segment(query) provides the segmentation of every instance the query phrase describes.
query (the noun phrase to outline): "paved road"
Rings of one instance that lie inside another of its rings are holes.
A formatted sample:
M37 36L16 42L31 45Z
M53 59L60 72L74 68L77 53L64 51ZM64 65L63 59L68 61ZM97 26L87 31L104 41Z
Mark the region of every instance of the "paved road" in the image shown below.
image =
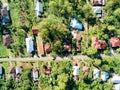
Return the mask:
M41 60L41 61L48 60L52 60L52 57L48 56L50 57L43 57L37 58L39 57L28 58L30 57L26 58L0 58L0 61L34 61ZM56 60L61 60L59 61L64 60L72 60L72 57L75 61L75 59L78 60L78 59L85 60L90 59L90 57L83 55L76 55L78 56L65 57L64 58L60 57L56 57L55 61ZM102 55L102 57L109 57L107 58L111 57L115 57L113 56ZM120 55L115 55L119 57L120 57Z
M50 57L43 57L37 58L39 57L27 58L0 58L0 61L27 61L40 60L52 60L52 57L48 56ZM88 59L90 58L88 56L78 55L80 56L76 55L78 56L65 57L61 58L63 57L56 57L55 61L56 60L71 60L72 58L75 59L85 59L83 60Z

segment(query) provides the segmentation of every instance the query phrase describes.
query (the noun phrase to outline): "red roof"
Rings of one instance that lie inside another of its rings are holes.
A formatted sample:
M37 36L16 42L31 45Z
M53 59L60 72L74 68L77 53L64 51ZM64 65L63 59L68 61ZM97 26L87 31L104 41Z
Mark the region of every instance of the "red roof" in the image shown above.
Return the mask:
M97 42L98 41L98 37L92 37L92 42Z
M42 38L38 38L38 50L40 55L44 55L44 50L43 45Z
M114 37L113 36L110 40L110 43L112 47L119 47L120 45L120 38Z
M76 51L80 52L81 50L81 46L80 42L77 41L76 44Z
M98 38L97 37L93 37L92 40L92 46L93 46L97 49L106 49L107 45L106 41L104 40L98 40Z

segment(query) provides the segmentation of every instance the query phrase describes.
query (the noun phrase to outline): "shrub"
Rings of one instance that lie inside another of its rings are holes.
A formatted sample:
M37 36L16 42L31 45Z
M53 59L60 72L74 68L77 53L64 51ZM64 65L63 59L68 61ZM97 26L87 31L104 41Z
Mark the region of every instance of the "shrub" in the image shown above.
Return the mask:
M101 64L101 60L97 59L94 59L94 63L92 63L96 66L100 66Z
M97 55L97 49L94 47L89 47L87 51L87 55L91 56L95 56L96 53Z
M8 57L9 55L9 50L7 49L8 48L2 45L0 45L0 57L4 58L2 57Z

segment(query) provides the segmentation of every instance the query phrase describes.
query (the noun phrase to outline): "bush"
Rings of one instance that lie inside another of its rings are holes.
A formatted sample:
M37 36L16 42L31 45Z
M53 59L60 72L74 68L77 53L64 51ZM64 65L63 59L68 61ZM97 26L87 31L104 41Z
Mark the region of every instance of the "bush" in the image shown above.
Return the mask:
M120 53L120 49L119 47L116 51L119 53Z
M87 55L93 57L91 56L95 56L97 53L97 49L94 47L89 47L87 51Z
M108 71L109 73L110 69L110 66L108 65L104 65L106 64L102 65L102 67L101 67L103 71Z
M120 74L120 58L118 57L113 57L102 60L96 59L89 60L86 60L88 65L90 66L90 70L88 76L86 77L81 69L83 65L82 66L83 61L81 61L79 62L81 66L79 73L79 76L80 80L76 81L73 80L72 75L72 68L71 61L49 61L49 64L51 68L52 73L48 76L41 73L44 71L43 66L48 64L48 61L39 61L39 63L37 62L30 62L33 66L33 64L36 65L35 63L37 63L40 65L37 65L42 67L37 69L40 71L40 76L37 84L33 83L31 79L31 69L24 69L20 80L20 83L17 83L13 80L7 80L7 82L3 80L0 80L1 81L0 86L1 84L0 88L4 90L13 90L11 89L18 90L49 90L47 89L52 90L110 90L112 88L112 84L107 82L105 83L101 83L101 79L93 80L92 73L92 69L91 64L96 64L94 65L99 66L99 69L110 72L110 69L113 68L115 72L116 73ZM8 69L9 64L5 62L0 64L5 67L5 69L7 73L8 71L6 69ZM29 68L31 67L32 69L31 65ZM14 61L13 63L15 63Z
M0 57L4 58L2 57L8 57L9 55L9 50L7 49L8 48L2 45L0 45Z
M101 64L101 60L97 59L94 59L94 63L92 63L96 66L100 66Z

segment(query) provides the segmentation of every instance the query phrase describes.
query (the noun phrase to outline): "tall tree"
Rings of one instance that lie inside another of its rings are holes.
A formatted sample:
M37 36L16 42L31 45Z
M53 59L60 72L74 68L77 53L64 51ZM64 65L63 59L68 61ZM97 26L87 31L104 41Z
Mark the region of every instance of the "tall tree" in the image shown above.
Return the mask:
M63 45L65 38L66 35L70 34L69 30L66 29L66 27L62 22L62 20L54 15L49 15L49 16L41 21L38 25L38 26L40 30L40 36L43 38L44 42L50 42L51 43L53 52L57 52L55 53L60 54L62 53Z

